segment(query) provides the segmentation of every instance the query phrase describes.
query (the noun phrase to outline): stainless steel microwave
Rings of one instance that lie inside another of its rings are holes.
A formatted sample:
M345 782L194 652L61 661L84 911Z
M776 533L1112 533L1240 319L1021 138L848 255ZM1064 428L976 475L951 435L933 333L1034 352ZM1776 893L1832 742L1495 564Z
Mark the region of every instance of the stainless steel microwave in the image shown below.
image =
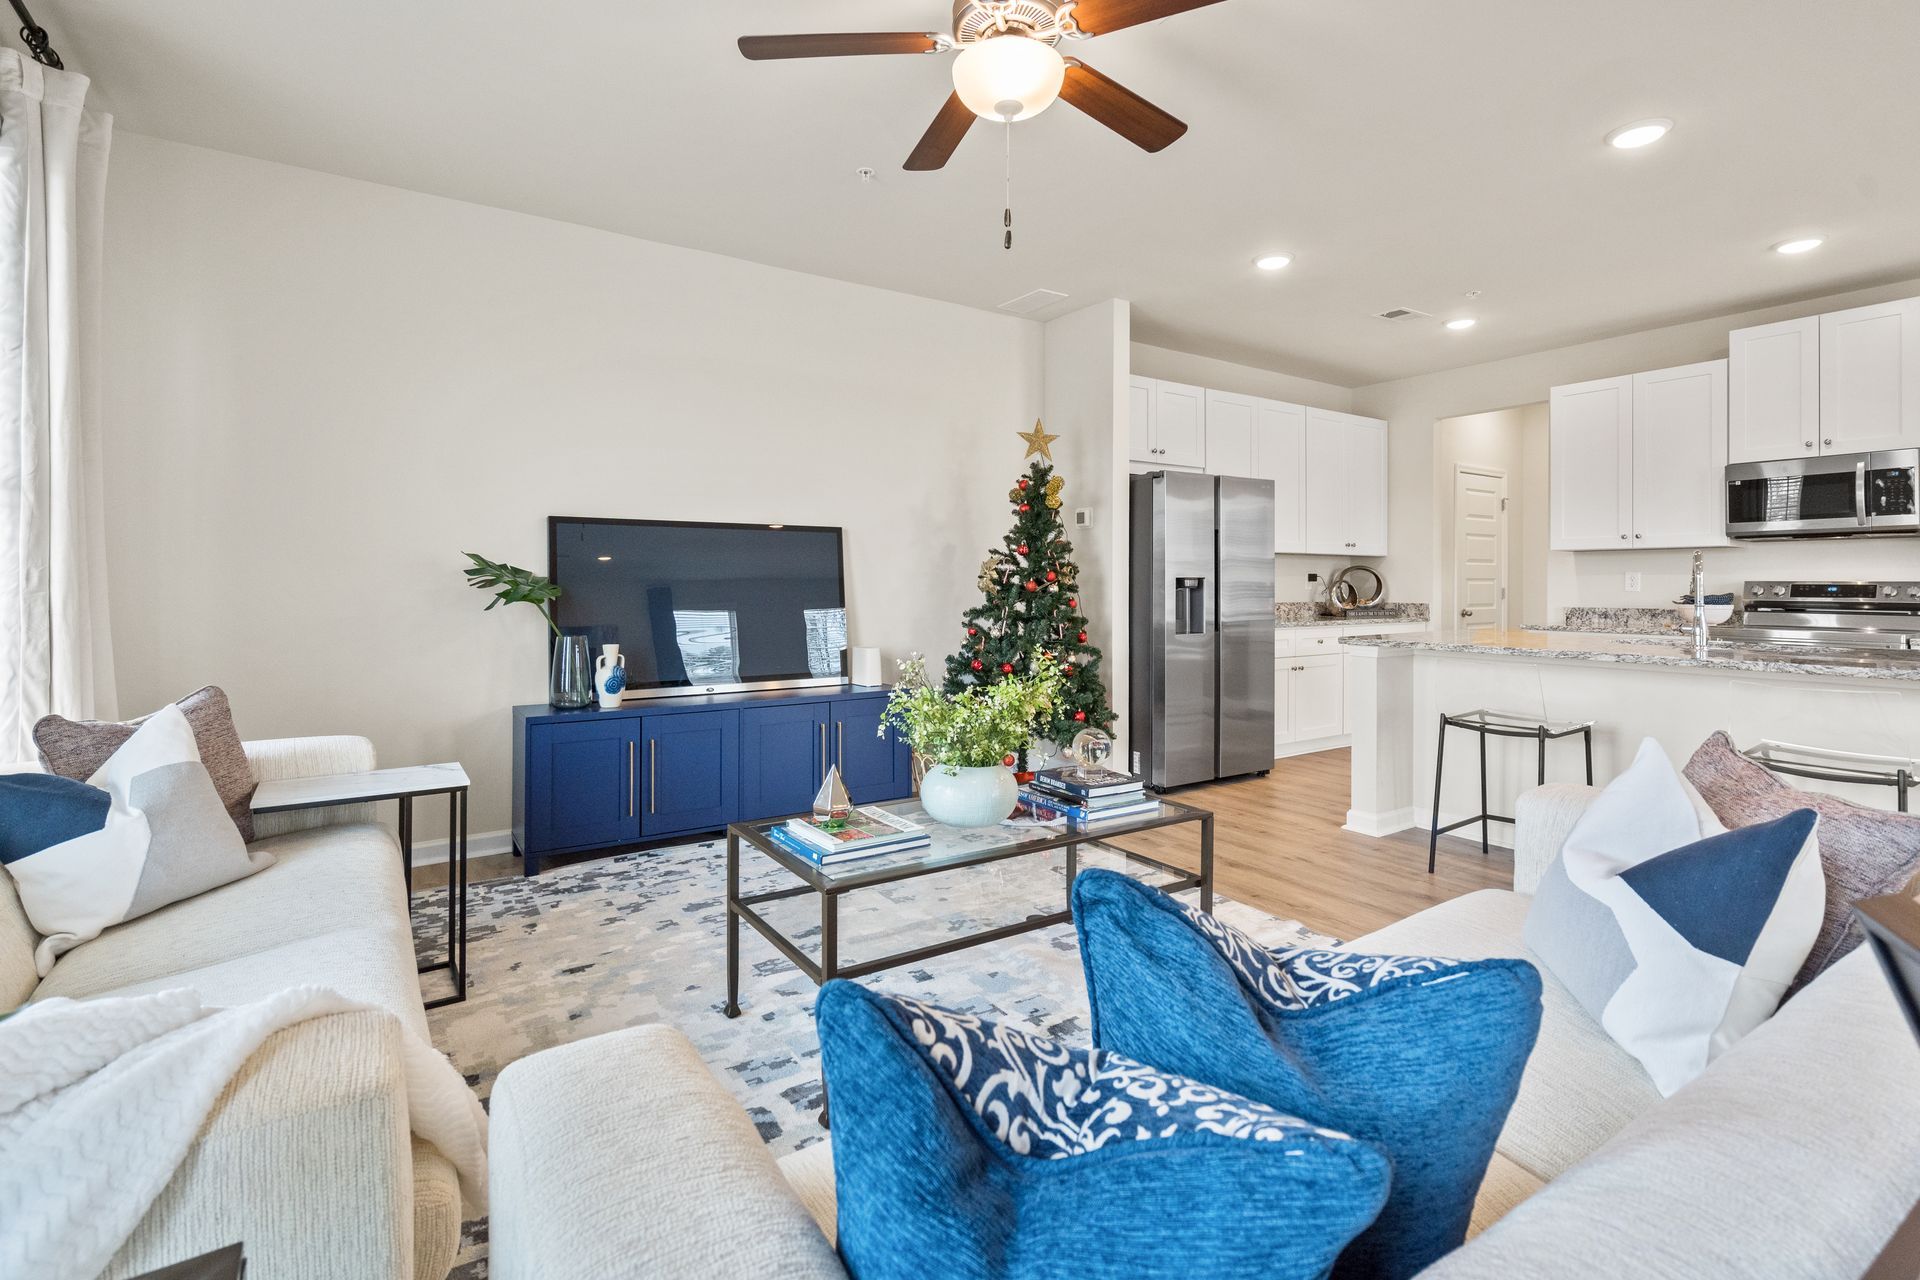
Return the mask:
M1920 449L1913 449L1733 464L1726 467L1728 538L1749 539L1920 534L1920 507L1916 506L1916 473L1920 473Z

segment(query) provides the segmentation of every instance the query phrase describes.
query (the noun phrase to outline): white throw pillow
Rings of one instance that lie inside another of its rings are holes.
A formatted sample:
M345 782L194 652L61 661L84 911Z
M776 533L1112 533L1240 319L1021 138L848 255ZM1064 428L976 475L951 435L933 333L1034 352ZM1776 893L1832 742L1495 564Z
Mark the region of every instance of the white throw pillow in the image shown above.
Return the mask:
M1710 1061L1772 1014L1818 937L1825 907L1825 882L1818 853L1817 814L1803 809L1770 822L1728 832L1653 739L1644 740L1632 765L1601 792L1569 833L1561 857L1542 879L1525 925L1526 942L1614 1040L1639 1060L1663 1095L1669 1095L1705 1070Z
M46 977L58 956L99 935L104 929L249 875L274 861L268 852L249 853L200 758L191 727L179 706L168 706L147 719L85 784L41 774L9 779L9 803L25 810L15 820L58 837L38 848L12 846L0 851L30 922L43 937L34 957L38 973Z

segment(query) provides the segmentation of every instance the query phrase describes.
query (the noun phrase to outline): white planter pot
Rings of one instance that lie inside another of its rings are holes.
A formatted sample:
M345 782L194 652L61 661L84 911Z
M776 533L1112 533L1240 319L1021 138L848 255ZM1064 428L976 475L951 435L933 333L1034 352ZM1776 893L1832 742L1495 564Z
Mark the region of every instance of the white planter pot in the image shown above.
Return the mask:
M1004 766L950 768L936 763L927 772L921 783L920 799L929 816L937 822L954 827L978 827L996 825L1011 814L1018 800L1018 786L1012 772Z

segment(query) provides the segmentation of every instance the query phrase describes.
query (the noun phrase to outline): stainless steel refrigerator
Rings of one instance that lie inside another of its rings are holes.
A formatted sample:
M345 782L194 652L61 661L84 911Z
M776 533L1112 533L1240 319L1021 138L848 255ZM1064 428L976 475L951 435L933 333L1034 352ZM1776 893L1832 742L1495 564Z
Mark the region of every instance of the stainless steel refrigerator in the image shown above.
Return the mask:
M1130 750L1149 787L1164 788L1262 772L1272 768L1274 733L1274 485L1269 481L1162 471L1134 476L1131 483L1130 592Z

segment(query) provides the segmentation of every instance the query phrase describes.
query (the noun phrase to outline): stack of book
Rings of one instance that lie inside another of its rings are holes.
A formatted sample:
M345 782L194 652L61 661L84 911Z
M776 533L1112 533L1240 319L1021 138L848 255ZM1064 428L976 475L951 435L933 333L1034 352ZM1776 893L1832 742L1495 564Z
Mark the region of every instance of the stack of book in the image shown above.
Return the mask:
M848 817L831 823L804 816L791 818L767 830L767 837L782 848L823 866L925 846L931 842L927 831L918 824L877 806L855 808Z
M1146 793L1140 777L1104 769L1091 771L1070 767L1040 771L1021 795L1023 805L1039 816L1051 816L1075 830L1092 830L1158 813L1159 801Z

